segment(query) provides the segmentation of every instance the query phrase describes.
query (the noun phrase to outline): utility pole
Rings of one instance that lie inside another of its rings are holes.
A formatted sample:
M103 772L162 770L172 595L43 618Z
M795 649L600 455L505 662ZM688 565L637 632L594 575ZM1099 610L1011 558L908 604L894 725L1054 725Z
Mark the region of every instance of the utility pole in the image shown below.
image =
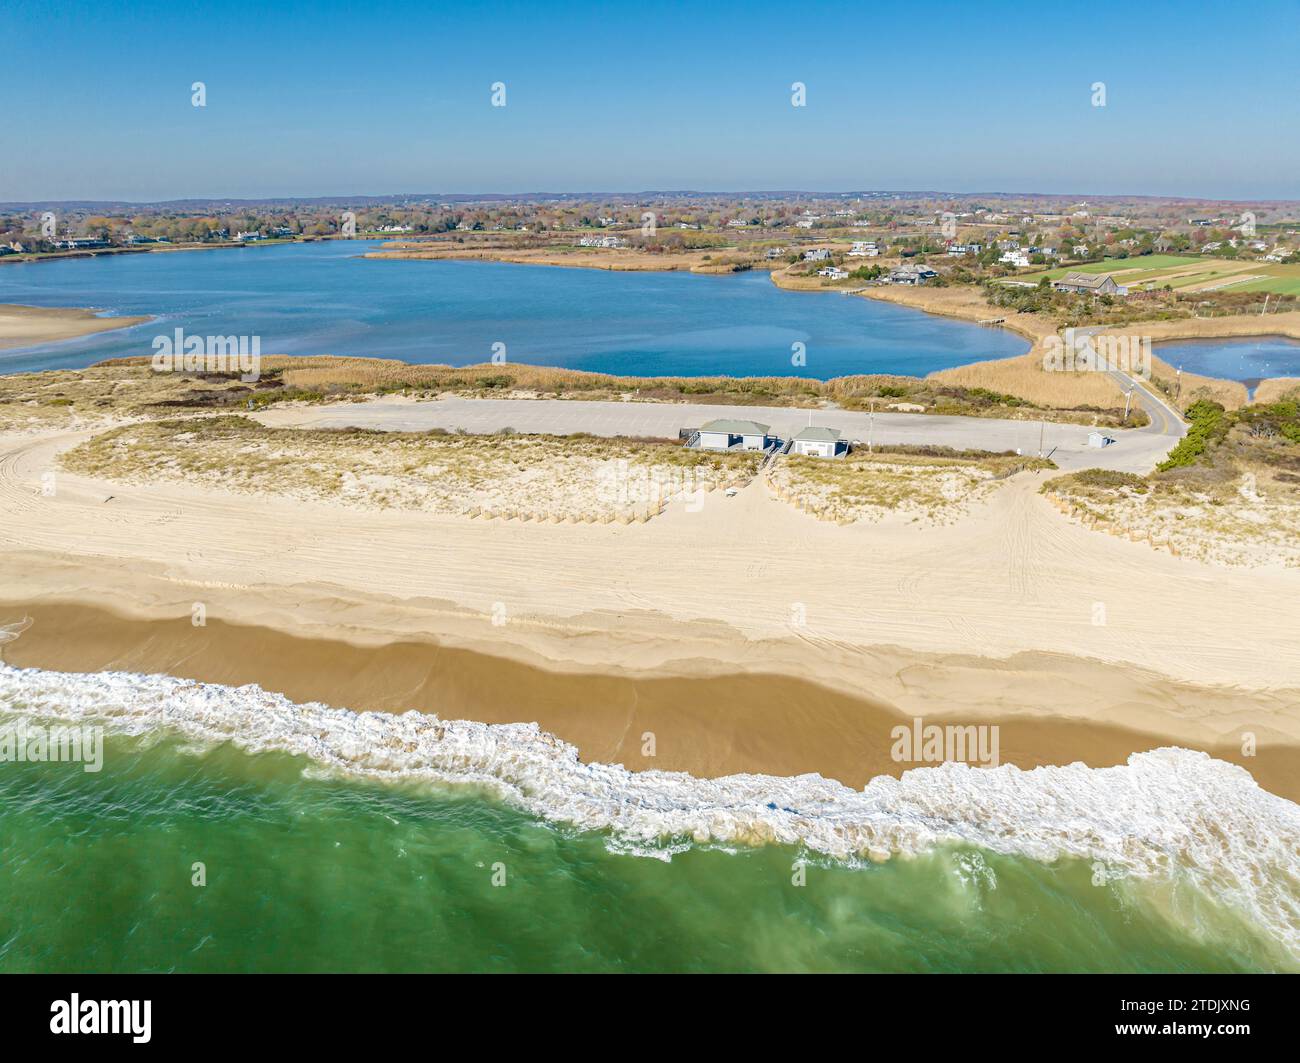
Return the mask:
M1127 422L1130 410L1131 401L1135 387L1132 385L1126 394L1126 404L1124 416L1124 422Z
M874 418L874 399L870 403L868 442L868 452L872 454L873 440Z
M1040 422L1040 440L1038 450L1038 457L1042 459L1043 453L1045 426L1045 420Z
M1176 387L1175 402L1180 398L1181 390L1181 380L1182 368L1180 365L1177 370L1176 379Z

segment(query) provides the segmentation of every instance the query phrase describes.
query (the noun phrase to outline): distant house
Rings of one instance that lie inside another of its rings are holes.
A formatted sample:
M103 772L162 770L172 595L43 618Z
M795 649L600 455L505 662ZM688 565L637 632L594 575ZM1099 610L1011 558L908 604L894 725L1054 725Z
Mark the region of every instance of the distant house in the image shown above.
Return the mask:
M1070 271L1062 278L1052 283L1052 287L1058 291L1082 294L1125 296L1129 293L1127 287L1117 284L1110 273L1093 274L1076 271Z
M70 238L62 240L57 240L53 243L56 248L70 250L109 247L109 241L93 238Z
M947 251L948 256L964 256L970 254L979 254L981 249L981 245L977 243L967 244L959 243L955 243L948 244Z
M606 248L621 248L626 246L626 241L616 236L608 235L603 236L585 236L579 239L579 246L585 247Z
M698 449L721 450L738 449L752 451L766 450L776 439L770 435L770 426L748 420L725 418L708 422L699 428L695 445Z
M765 259L771 260L779 258L787 254L787 248L783 247L773 247L775 248L770 248L765 251Z
M916 285L924 284L938 275L936 271L924 265L908 265L891 270L888 276L889 283L893 284Z
M848 257L875 257L879 255L880 251L878 246L875 242L869 241L855 241L848 253Z
M849 272L836 266L830 266L819 270L816 275L835 280L845 279L849 277Z
M848 451L848 442L841 438L841 433L838 429L808 426L792 438L791 448L792 452L804 456L831 458L845 455Z
M264 238L260 231L242 231L236 233L232 240L243 242L260 240Z
M1017 267L1027 267L1030 263L1029 257L1025 252L1018 250L1007 250L1000 256L999 261L1005 264Z
M821 248L816 248L804 252L803 257L804 261L814 262L826 260L830 258L831 253L829 249Z

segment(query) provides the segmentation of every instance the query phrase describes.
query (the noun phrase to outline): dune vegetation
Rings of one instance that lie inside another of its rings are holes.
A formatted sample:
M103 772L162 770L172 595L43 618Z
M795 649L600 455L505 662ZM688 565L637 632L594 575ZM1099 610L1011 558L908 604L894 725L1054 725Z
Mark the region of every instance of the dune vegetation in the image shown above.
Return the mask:
M475 435L381 432L361 429L311 430L269 428L244 416L210 416L132 424L103 433L65 453L62 460L67 471L127 483L163 482L375 509L393 509L475 517L604 522L648 519L673 502L697 500L701 493L748 483L759 467L762 455L689 450L674 442L585 436Z
M1100 470L1086 470L1053 479L1042 490L1065 513L1102 529L1183 555L1219 564L1252 566L1277 565L1300 567L1300 401L1293 399L1229 410L1211 400L1201 399L1188 408L1189 433L1148 477Z
M787 455L774 466L768 477L774 493L788 503L820 519L841 523L872 522L894 517L925 524L952 523L989 495L999 482L1016 473L1033 469L1056 469L1050 460L979 451L959 451L944 447L899 447L877 448L872 454L862 449L837 460Z

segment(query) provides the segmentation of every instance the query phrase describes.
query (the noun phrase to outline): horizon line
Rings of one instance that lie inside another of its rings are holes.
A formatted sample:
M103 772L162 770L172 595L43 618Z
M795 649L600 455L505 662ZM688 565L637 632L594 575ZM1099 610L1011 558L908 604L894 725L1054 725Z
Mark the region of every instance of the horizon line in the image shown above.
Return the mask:
M30 209L60 206L70 207L119 206L159 207L189 204L230 204L315 203L320 205L366 200L379 204L400 201L511 202L662 197L685 198L732 197L739 198L824 198L877 197L967 199L986 197L1077 200L1082 202L1124 200L1160 200L1172 203L1247 203L1300 204L1300 199L1276 198L1234 198L1143 193L1109 193L1097 194L1054 192L996 191L958 192L927 189L857 189L835 190L779 189L761 190L646 189L625 191L603 190L496 192L347 193L319 195L296 194L252 196L193 195L154 199L86 198L0 201L0 210Z

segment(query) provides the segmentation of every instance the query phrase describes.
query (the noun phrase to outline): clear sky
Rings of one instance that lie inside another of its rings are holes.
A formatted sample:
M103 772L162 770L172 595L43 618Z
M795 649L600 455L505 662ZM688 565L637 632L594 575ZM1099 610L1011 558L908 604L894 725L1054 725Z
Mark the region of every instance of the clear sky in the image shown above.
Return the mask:
M588 190L926 189L1300 199L1300 0L1263 0L1240 6L1191 2L793 3L563 3L323 2L309 5L277 0L57 3L4 0L0 10L0 201ZM791 106L791 84L807 85L807 106ZM506 83L506 107L491 106L492 83ZM194 81L206 83L207 106L191 106ZM1106 107L1092 106L1094 82L1105 82Z

